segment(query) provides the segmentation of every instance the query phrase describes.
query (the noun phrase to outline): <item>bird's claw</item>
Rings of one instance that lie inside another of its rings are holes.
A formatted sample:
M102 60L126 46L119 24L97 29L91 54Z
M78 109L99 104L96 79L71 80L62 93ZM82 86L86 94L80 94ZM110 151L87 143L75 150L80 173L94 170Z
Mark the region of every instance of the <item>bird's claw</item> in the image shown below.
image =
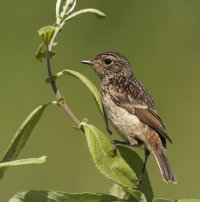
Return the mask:
M116 150L117 148L117 142L115 140L111 140L111 142L113 146L113 150Z
M117 144L113 139L111 142L112 146L113 144L113 149L109 152L110 156L115 156L117 152Z
M143 176L140 177L135 180L135 189L138 190L141 188L143 179Z

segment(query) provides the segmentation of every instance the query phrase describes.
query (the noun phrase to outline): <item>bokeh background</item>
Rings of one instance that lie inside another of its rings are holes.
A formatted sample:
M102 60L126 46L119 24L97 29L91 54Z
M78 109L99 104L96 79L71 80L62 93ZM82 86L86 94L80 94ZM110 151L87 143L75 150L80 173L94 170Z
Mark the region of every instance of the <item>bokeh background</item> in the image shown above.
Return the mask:
M79 63L83 59L88 59L105 50L113 50L121 52L129 59L137 76L151 93L156 103L160 115L165 123L168 132L174 143L168 147L168 156L178 180L178 185L168 185L163 182L156 161L151 157L147 167L154 191L156 197L165 197L173 199L186 198L200 198L199 184L200 178L200 150L199 146L200 138L199 134L200 72L200 0L170 0L166 1L154 0L148 1L124 0L78 0L76 10L88 7L98 8L107 14L108 19L100 20L89 14L82 15L70 21L58 36L57 56L52 63L55 72L65 68L70 68L78 71L86 75L99 87L100 83L99 79L92 69ZM0 64L1 70L0 89L1 95L0 104L1 108L0 119L0 154L2 155L18 127L31 110L44 102L55 99L49 85L44 82L47 76L45 62L40 63L34 57L37 48L41 41L36 32L40 27L55 23L55 1L41 0L28 1L22 0L20 1L2 1L0 8L0 22L1 26L0 39ZM33 132L31 137L18 158L38 157L44 155L48 156L47 163L43 165L38 165L10 168L0 183L0 202L6 201L17 192L30 189L57 190L69 192L102 192L107 193L112 183L97 171L89 153L84 135L72 128L73 124L58 107L53 106L48 108L41 120ZM77 80L71 77L60 78L58 84L68 104L80 119L86 117L101 130L105 131L104 123L91 95L85 87ZM143 153L137 150L140 155Z

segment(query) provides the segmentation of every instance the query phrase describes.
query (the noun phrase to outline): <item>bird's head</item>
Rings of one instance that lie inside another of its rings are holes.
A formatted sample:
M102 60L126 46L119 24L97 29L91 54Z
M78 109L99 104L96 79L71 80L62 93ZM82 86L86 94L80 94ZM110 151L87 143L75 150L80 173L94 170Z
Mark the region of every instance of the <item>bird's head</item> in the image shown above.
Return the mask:
M94 58L90 60L83 60L82 63L86 64L91 65L102 79L117 76L128 76L132 73L131 70L130 65L128 61L122 54L115 52L106 52L98 54L95 58Z

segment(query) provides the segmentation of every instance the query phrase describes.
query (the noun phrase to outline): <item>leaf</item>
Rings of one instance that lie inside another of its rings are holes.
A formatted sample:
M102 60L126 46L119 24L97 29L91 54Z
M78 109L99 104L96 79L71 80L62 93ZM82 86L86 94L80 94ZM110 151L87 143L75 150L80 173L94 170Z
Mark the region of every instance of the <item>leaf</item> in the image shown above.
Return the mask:
M133 171L121 156L119 152L118 151L114 152L113 150L113 146L103 133L93 125L82 123L82 126L85 132L86 137L89 149L92 156L94 162L99 171L107 177L107 178L112 180L117 184L121 186L134 197L139 201L146 201L146 200L143 194L139 191L135 190L136 186L136 183L135 183L137 179L136 175Z
M55 26L49 25L47 26L45 26L39 29L38 32L39 36L42 36L43 40L43 41L45 44L45 45L50 43L52 37L56 28Z
M82 74L78 72L72 70L66 69L58 73L54 76L55 79L65 74L67 75L71 75L75 77L76 78L81 79L79 80L83 82L82 83L86 85L86 86L90 91L94 97L98 107L104 119L106 126L106 128L109 134L112 134L112 132L109 127L107 117L105 112L104 111L102 103L101 95L99 91L93 83L92 81L91 81L86 77ZM49 79L47 79L47 82L49 82Z
M102 115L104 116L103 106L102 104L101 95L99 91L93 83L92 81L91 81L86 77L82 74L78 72L72 70L66 69L64 70L63 70L55 75L55 78L57 78L65 74L68 75L74 76L74 77L79 79L84 85L85 83L85 85L90 91L94 97L97 104Z
M42 61L45 57L46 59L46 46L43 42L39 47L35 55L36 59L39 59L37 60ZM56 53L55 51L49 51L51 59L52 58L53 59L55 57Z
M110 195L97 193L70 193L55 191L41 191L29 190L31 191L22 192L18 193L12 197L9 201L10 202L115 202L120 201L118 202L126 201Z
M38 107L30 113L22 124L17 131L10 144L4 155L1 160L0 163L8 162L16 159L19 154L23 148L31 134L32 131L38 122L42 115L44 111L48 105L54 103L52 102L50 103L44 104ZM0 179L2 178L7 168L6 167L2 167L1 169L0 167Z
M137 153L133 151L130 147L126 147L121 145L119 146L117 146L117 148L119 151L121 155L126 162L134 171L137 175L138 176L140 176L142 167L143 165L143 161ZM150 181L149 177L146 170L145 169L144 177L142 183L139 188L142 193L146 196L147 200L148 201L152 201L154 196Z
M12 161L1 163L0 164L0 168L5 167L17 166L22 165L37 164L41 164L46 162L46 156L43 156L39 158L33 158L23 159Z
M126 192L123 188L124 187L122 187L117 184L112 184L114 185L110 188L109 193L110 194L119 198L123 199L127 199L128 201L130 194Z
M105 18L106 16L106 14L96 9L92 8L86 8L88 9L84 9L74 12L69 16L64 19L64 23L70 19L71 19L81 14L90 13L94 14L97 16L95 17L101 18Z
M126 163L118 152L114 155L111 155L113 151L113 146L110 142L100 130L99 130L94 126L89 124L83 123L83 127L85 132L89 148L96 166L104 175L118 184L123 186L132 188L134 184L134 182L137 178L135 173L132 170Z

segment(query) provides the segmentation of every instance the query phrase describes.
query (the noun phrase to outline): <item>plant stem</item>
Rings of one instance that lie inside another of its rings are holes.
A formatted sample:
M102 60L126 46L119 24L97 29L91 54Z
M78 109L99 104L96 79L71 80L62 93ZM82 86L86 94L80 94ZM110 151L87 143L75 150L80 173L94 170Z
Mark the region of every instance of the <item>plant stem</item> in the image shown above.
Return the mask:
M48 46L49 51L51 51L53 44L58 33L62 27L59 26L61 25L57 25L57 26L52 37L50 42Z
M51 40L49 46L48 44L48 40L46 43L46 51L47 67L48 75L50 82L52 88L58 102L58 104L67 116L78 126L80 126L81 122L74 114L67 105L62 99L63 98L60 92L57 87L55 79L54 80L52 70L51 68L50 55L49 51L51 51L52 47L53 44L57 34L59 30L59 28L56 29L58 30L55 30L54 34ZM63 101L60 101L61 100Z

